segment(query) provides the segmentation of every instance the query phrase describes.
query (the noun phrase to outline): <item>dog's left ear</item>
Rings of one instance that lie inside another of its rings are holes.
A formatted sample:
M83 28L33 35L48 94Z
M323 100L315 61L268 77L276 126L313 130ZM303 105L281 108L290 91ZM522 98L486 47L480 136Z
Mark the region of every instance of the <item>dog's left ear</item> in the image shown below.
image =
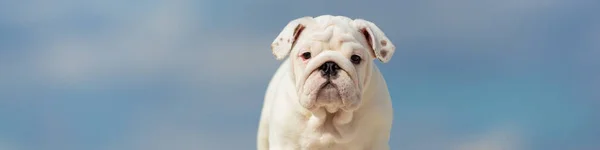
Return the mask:
M395 51L395 47L393 43L388 39L382 30L373 23L362 19L355 19L353 22L355 26L359 29L359 31L365 38L371 49L371 53L374 57L378 58L381 62L386 63L390 60Z
M277 60L280 60L284 58L288 55L295 44L298 38L304 29L306 28L307 24L314 20L314 18L309 16L299 18L291 21L286 25L280 33L271 44L272 52L275 56Z

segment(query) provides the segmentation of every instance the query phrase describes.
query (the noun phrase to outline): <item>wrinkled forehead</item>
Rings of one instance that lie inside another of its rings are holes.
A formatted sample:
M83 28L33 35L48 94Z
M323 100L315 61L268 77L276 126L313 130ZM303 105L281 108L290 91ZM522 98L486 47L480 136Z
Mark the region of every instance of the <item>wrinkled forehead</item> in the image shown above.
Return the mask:
M319 17L315 18L314 24L307 25L305 31L301 35L304 41L300 47L305 48L309 47L312 48L316 48L334 50L359 50L364 47L360 41L363 40L359 31L351 22L352 20L346 18L340 17L331 17L328 16L324 17Z

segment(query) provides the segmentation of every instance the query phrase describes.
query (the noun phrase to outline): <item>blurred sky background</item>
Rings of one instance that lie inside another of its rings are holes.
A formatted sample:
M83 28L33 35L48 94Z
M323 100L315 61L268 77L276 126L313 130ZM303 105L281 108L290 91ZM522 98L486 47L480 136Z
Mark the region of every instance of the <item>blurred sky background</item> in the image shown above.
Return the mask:
M600 0L477 0L319 1L315 0L299 1L258 0L254 1L191 0L150 1L0 0L0 150L236 150L255 149L256 132L266 86L281 61L275 60L270 48L271 42L289 21L301 17L328 14L362 18L376 23L398 48L390 63L377 63L387 81L392 98L395 115L390 146L395 150L600 150Z

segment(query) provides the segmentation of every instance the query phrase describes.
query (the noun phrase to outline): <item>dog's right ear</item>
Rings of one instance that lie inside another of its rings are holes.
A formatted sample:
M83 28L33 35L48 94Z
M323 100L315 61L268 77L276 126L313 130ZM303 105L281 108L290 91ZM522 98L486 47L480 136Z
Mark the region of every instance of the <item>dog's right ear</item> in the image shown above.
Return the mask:
M307 16L290 21L272 43L271 46L273 55L277 58L275 59L280 60L284 58L288 55L295 44L298 38L309 22L314 21L313 17L309 17Z

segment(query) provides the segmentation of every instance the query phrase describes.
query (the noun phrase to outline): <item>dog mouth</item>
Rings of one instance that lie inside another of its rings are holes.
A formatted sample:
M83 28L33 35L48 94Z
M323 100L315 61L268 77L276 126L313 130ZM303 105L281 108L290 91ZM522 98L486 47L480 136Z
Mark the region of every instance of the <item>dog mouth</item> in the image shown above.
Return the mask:
M318 90L319 90L317 95L320 96L324 96L324 98L341 98L341 96L339 94L338 86L330 80L328 80L321 84L321 85Z
M324 89L329 89L334 88L332 89L337 89L337 87L333 82L332 84L331 80L328 80L326 81L321 85L319 89L321 90Z

